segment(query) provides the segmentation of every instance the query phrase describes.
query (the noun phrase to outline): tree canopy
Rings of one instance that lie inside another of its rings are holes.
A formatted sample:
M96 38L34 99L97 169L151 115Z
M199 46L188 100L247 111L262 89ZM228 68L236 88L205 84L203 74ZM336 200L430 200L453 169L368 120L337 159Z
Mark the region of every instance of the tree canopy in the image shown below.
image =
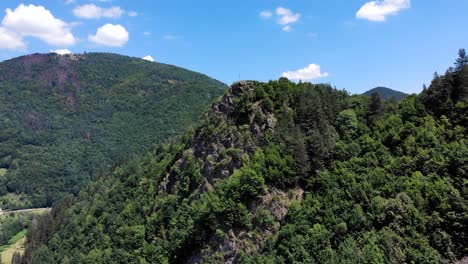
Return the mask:
M247 263L449 263L467 255L467 204L468 144L465 107L468 99L461 95L468 83L461 74L468 70L467 66L435 78L432 84L420 95L409 96L400 103L361 96L353 96L323 84L293 83L284 78L266 83L254 82L238 82L205 114L200 125L179 138L154 148L93 181L76 200L70 197L55 207L49 215L40 218L28 234L28 249L22 261L28 263L220 263L228 262Z

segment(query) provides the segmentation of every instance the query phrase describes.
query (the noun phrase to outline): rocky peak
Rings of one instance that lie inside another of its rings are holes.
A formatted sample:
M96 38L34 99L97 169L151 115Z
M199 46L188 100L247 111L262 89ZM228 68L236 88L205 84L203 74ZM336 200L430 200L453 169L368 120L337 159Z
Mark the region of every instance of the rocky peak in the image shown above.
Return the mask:
M227 93L222 99L222 100L215 104L212 109L211 113L218 114L230 114L235 110L234 103L235 105L234 99L240 97L248 92L252 92L255 86L259 82L249 81L239 81L232 84Z
M186 153L192 154L197 157L202 165L202 173L206 180L199 188L199 191L203 192L213 186L217 180L227 178L232 174L234 170L240 168L246 155L250 155L260 146L262 139L268 131L273 132L277 122L275 115L263 109L261 102L252 102L252 104L246 124L239 124L235 119L237 108L238 100L245 95L254 94L255 87L259 84L258 82L240 81L233 84L223 98L213 106L211 111L206 115L204 124L194 135L190 144L190 148ZM180 177L176 172L183 171L187 163L185 155L175 162L175 169L166 176L166 180L163 182L162 189L169 192L174 192L174 185Z

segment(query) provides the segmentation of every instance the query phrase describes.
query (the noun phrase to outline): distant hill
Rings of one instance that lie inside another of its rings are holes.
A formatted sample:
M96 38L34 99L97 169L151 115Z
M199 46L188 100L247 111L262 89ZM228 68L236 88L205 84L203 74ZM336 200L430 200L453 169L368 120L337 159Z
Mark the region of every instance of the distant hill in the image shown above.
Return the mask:
M48 206L68 193L76 194L99 172L105 171L116 163L143 151L153 144L160 143L181 132L196 121L214 99L225 93L227 85L201 74L177 67L110 53L89 53L63 56L51 53L23 56L0 63L0 208L7 209Z
M403 99L408 96L408 94L398 91L389 88L383 87L376 87L362 94L370 97L373 93L378 92L382 99L387 100L393 99L397 101L401 101Z

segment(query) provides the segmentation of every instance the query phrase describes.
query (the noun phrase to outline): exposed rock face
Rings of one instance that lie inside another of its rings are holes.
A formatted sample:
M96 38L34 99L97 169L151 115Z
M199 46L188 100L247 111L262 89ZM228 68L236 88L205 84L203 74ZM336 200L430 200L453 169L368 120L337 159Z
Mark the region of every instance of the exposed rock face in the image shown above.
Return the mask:
M248 106L249 112L239 113L239 100L245 100L254 96L254 87L259 83L249 82L237 82L232 85L228 93L218 102L213 106L211 111L205 116L205 125L196 132L189 143L190 148L183 153L167 175L160 187L160 191L171 193L177 193L176 183L182 181L179 171L183 171L188 163L188 156L197 157L204 180L198 187L198 193L203 193L213 188L217 181L230 177L234 171L242 166L246 155L251 155L262 145L262 141L267 133L273 133L277 123L277 119L274 114L269 112L262 107L262 103L258 101ZM266 241L274 235L280 228L280 223L285 217L292 202L302 200L303 190L299 188L286 192L270 187L263 196L258 198L249 205L248 210L254 218L252 221L262 222L266 214L270 215L273 221L270 225L261 227L255 231L240 229L231 229L225 234L215 234L209 239L208 246L196 252L187 259L187 263L201 263L205 262L224 263L236 263L241 251L247 254L260 251L265 245Z
M258 146L260 140L268 131L272 131L276 124L276 119L274 115L263 110L260 104L255 104L253 113L249 113L247 124L238 124L237 119L236 104L236 100L240 100L244 96L248 96L253 93L254 82L238 82L233 84L226 95L212 107L212 111L206 114L205 120L215 120L203 127L195 133L190 144L189 152L194 154L198 158L202 165L201 171L206 181L199 187L199 191L203 192L209 189L220 179L224 179L230 176L234 170L240 168L245 155L253 153ZM174 185L179 175L176 173L169 173L160 188L167 192L175 192ZM177 170L182 172L187 162L184 154L176 163ZM215 133L223 130L222 134Z
M465 257L458 261L454 263L456 264L468 264L468 256Z
M265 195L252 202L248 210L253 213L254 217L253 221L260 222L263 215L259 213L261 210L266 211L273 216L274 222L271 226L260 226L260 232L256 232L241 230L231 230L223 237L212 238L211 245L217 245L217 247L212 248L213 252L206 251L202 254L211 255L215 253L222 255L224 263L236 263L239 257L239 252L242 251L250 255L254 251L260 251L265 245L266 241L274 235L280 229L280 223L286 215L290 206L293 201L301 201L303 196L304 192L301 188L297 188L288 193L277 189L269 189ZM199 263L197 262L189 262L190 263Z

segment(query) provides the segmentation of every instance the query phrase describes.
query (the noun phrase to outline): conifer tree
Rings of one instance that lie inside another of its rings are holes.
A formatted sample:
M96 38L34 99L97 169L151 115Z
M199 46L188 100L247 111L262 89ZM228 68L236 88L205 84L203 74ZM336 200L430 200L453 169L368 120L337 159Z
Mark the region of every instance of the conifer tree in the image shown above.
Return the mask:
M468 65L468 57L466 53L465 49L460 49L458 55L459 53L459 56L455 63L455 71L457 72L461 71L464 67Z
M376 92L371 95L371 102L369 105L367 117L367 121L368 125L372 124L376 118L382 114L383 112L382 100L379 94L379 93Z

